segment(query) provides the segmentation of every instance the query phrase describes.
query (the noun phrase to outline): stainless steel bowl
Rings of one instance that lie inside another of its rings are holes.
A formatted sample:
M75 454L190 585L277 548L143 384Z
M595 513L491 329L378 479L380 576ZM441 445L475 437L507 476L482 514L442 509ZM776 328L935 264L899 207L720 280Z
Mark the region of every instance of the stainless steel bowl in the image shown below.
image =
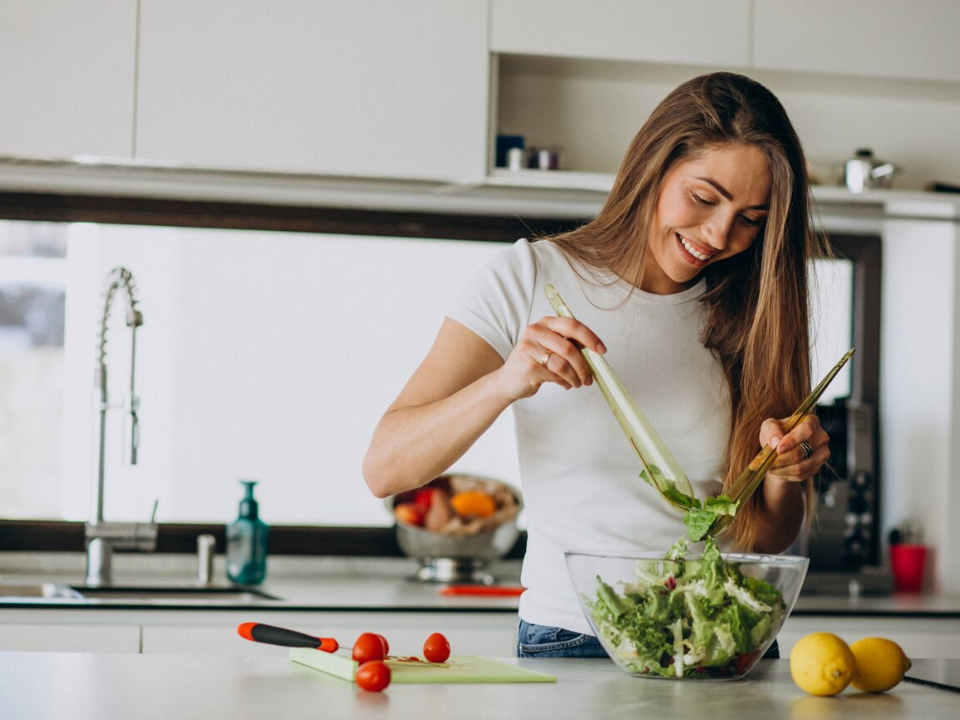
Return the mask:
M522 508L522 499L519 491L506 483L489 478L460 474L456 476L486 483L494 483L508 490L517 504L517 513L491 529L471 534L450 534L431 531L395 518L397 539L399 546L407 556L418 559L421 566L416 575L416 579L427 582L469 582L489 584L495 581L489 570L490 563L501 559L514 547L521 533L517 525L517 515ZM393 514L394 505L408 497L407 492L386 499L387 508ZM441 476L430 484L446 481L451 476Z

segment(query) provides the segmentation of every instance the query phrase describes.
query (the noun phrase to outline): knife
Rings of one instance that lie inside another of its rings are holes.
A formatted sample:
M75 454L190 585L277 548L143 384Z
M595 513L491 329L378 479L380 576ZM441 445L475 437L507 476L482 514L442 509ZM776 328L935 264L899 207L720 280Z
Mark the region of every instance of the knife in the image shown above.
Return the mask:
M292 630L255 622L249 622L238 625L238 633L247 640L268 644L290 647L303 647L321 650L327 652L334 653L339 647L339 643L334 638L322 638L312 636Z

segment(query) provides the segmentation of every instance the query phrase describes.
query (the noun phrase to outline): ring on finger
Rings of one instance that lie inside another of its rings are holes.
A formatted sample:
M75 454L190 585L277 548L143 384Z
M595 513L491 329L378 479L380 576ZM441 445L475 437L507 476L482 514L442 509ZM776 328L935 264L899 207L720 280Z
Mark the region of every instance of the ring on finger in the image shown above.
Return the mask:
M811 445L806 441L802 441L799 445L803 451L804 455L804 459L808 459L813 453L813 449Z
M540 364L544 367L546 367L549 359L552 354L552 352L548 350L548 351L544 353L540 360Z

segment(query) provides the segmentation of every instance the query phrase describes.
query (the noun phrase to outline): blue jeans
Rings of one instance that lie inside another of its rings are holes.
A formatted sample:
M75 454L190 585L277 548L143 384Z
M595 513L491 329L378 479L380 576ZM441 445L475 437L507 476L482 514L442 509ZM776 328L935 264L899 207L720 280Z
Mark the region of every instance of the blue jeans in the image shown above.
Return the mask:
M609 657L596 637L567 630L562 628L531 624L521 619L519 623L517 656L524 658L605 658ZM779 659L780 655L777 640L774 641L762 658L767 659Z
M609 657L596 637L567 630L562 628L531 624L521 619L519 623L517 656L525 658L605 658Z

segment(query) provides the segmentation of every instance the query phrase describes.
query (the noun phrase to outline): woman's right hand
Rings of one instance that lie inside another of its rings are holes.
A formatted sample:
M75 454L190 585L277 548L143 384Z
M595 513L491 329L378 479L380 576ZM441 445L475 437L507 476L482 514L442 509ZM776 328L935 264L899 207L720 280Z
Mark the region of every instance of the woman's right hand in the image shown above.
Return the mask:
M581 351L581 347L589 348L600 354L606 353L606 349L598 337L586 326L574 319L547 315L524 329L516 345L501 368L497 371L504 391L512 401L534 395L543 383L552 382L566 389L590 385L593 380L590 368Z
M536 393L543 382L554 382L565 388L576 387L592 382L590 370L580 350L582 345L604 354L605 349L599 339L585 326L571 318L546 317L525 329L506 360L485 340L461 324L448 318L444 321L432 348L378 424L363 463L364 478L373 493L379 498L418 487L446 471L458 460L513 402Z

